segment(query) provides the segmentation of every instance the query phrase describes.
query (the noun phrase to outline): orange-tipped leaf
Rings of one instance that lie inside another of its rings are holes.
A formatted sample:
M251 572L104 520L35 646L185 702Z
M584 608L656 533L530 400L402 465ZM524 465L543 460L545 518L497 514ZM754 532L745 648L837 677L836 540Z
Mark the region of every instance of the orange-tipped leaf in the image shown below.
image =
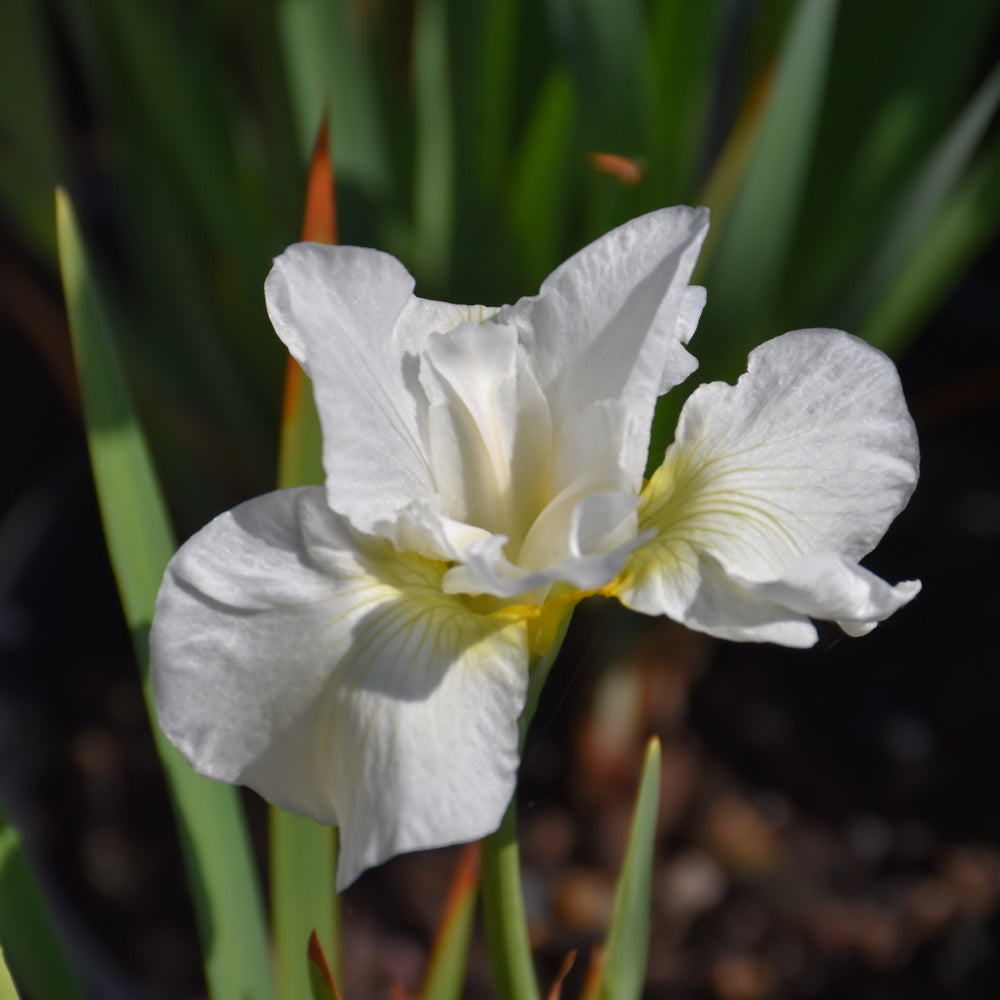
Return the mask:
M546 1000L561 1000L562 990L563 983L574 965L577 954L576 950L571 950L565 957L555 980L546 995Z
M317 935L314 930L309 939L307 954L309 977L313 1000L342 1000Z
M422 1000L457 1000L461 996L478 891L480 871L480 844L474 843L464 846L453 877L438 928L421 994Z

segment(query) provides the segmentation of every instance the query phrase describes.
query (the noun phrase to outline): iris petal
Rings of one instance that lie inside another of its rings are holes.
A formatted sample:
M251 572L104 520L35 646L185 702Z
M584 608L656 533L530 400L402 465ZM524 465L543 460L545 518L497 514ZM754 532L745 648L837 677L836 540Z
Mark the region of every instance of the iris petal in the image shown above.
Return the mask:
M807 616L849 620L836 600L796 603L779 584L800 560L814 553L838 553L854 564L873 547L908 500L916 481L918 460L915 431L892 363L880 352L841 331L812 330L787 334L758 347L750 356L747 374L734 387L717 382L695 390L683 409L675 442L643 492L638 528L656 531L655 539L634 554L620 596L626 605L647 613L663 613L721 637L808 644ZM800 625L791 637L788 622Z
M401 555L381 539L362 538L327 508L321 487L309 487L264 495L218 517L184 545L172 562L159 595L151 642L158 714L164 731L202 774L255 788L270 801L321 822L340 825L342 846L337 884L346 886L364 869L400 852L483 837L497 827L513 791L517 766L518 721L527 685L527 630L523 620L480 614L442 591L443 566L414 555Z

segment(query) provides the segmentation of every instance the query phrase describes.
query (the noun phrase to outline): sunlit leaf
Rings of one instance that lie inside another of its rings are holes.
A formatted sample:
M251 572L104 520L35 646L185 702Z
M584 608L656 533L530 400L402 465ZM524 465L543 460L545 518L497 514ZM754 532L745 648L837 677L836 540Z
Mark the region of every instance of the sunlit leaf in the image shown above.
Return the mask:
M464 847L450 886L443 913L437 930L428 968L420 995L421 1000L458 1000L462 995L478 889L480 864L480 848L478 842Z
M448 53L448 25L446 0L423 0L417 6L416 21L413 39L413 85L415 101L415 151L413 267L418 277L430 282L433 287L441 287L447 274L451 257L455 204L455 159L452 103Z
M334 979L317 936L314 932L309 938L307 952L307 960L309 983L312 1000L340 1000L340 994L337 989Z
M391 175L371 56L348 0L279 0L278 19L301 154L304 161L311 151L323 114L328 108L337 152L337 169L341 182L353 184L372 194L384 194L391 189Z
M898 353L958 279L1000 230L1000 143L996 143L975 165L912 247L909 255L856 332L874 345L890 353Z
M83 994L67 961L44 900L28 863L24 856L18 836L5 815L0 810L0 943L4 961L0 963L0 1000L17 997L8 966L15 974L27 998L51 998L61 1000L83 1000Z
M81 393L89 449L108 550L126 620L129 626L151 717L155 719L149 670L148 633L160 580L175 546L158 483L85 255L69 198L61 191L57 193L56 210L60 264ZM153 722L153 733L175 804L203 946L209 987L215 1000L266 1000L274 995L267 955L267 940L259 889L241 806L235 788L198 777Z
M998 64L962 113L939 141L914 178L897 197L873 259L865 260L865 266L843 292L841 321L848 328L856 328L871 308L885 286L899 271L903 263L920 241L931 238L926 230L967 167L1000 103L1000 64Z
M649 946L651 891L660 782L660 745L658 739L652 738L647 746L625 858L619 875L612 918L603 955L601 998L605 1000L638 1000L642 993Z
M837 12L837 0L804 0L797 7L781 49L771 99L733 209L719 237L718 248L705 280L712 292L699 332L699 354L702 375L727 377L740 372L748 350L771 331L774 304L787 261L813 147Z

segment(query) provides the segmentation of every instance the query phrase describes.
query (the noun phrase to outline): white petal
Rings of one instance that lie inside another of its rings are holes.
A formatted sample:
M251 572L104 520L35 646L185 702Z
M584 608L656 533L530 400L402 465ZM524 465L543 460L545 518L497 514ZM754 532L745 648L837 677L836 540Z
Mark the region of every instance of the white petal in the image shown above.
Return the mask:
M765 598L801 614L814 618L836 621L844 631L853 636L864 635L917 595L921 589L920 581L905 581L893 587L871 572L837 553L822 552L808 554L791 565L780 580L762 583L744 582L746 586Z
M699 298L686 296L687 284L708 226L708 210L677 207L650 213L613 230L567 260L543 282L539 294L500 310L499 320L516 324L552 410L554 427L558 428L595 401L610 399L625 400L633 412L623 461L637 489L645 463L649 429L657 394L687 378L697 363L683 347L697 318Z
M678 319L678 338L682 344L687 344L695 331L706 303L706 288L699 286L688 286L683 293ZM678 373L673 367L668 366L662 373L661 380L657 395L664 395L677 385L685 376L677 377Z
M528 656L525 624L473 613L462 600L442 594L443 565L396 553L386 541L360 537L326 507L321 488L281 491L250 501L217 518L183 546L170 564L158 599L151 639L154 687L161 726L201 774L250 785L271 801L325 823L340 824L342 845L337 885L343 887L365 868L400 852L478 838L496 829L513 790L517 765L517 721L525 696Z
M519 545L549 490L551 429L548 407L512 327L489 322L482 324L464 324L449 333L430 337L420 358L419 380L427 399L427 440L442 510L446 516L516 540Z
M732 638L764 639L795 645L808 644L806 604L784 601L792 593L777 586L803 557L816 553L838 553L852 566L875 545L909 497L916 482L918 459L916 436L893 364L882 353L838 330L788 333L757 348L750 356L747 372L735 387L719 382L696 389L683 409L675 441L645 490L639 512L639 531L656 530L656 539L637 551L629 565L631 576L619 595L628 606L649 613L664 613L707 632ZM852 621L831 606L830 617ZM823 618L818 594L813 610Z
M432 331L410 320L400 322L401 315L423 314L413 294L414 280L401 263L390 255L370 249L297 243L277 258L264 286L268 312L278 334L310 376L323 433L323 456L329 503L362 530L370 530L375 522L390 517L408 501L433 495L433 480L418 425L415 401L405 384L404 356L419 349L420 337Z

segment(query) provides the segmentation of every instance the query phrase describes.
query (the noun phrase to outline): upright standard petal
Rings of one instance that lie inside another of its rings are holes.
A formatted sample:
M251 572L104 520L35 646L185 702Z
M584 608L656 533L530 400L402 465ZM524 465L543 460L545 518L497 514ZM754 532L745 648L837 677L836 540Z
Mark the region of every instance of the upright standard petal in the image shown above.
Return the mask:
M364 869L400 852L479 838L496 829L513 791L518 760L518 721L527 685L527 629L523 619L479 614L441 589L444 565L397 552L386 541L361 537L327 507L320 487L266 494L216 518L183 546L171 562L159 594L150 644L157 709L163 730L202 775L253 787L271 802L342 829L338 885L347 885Z
M355 527L368 532L378 521L393 517L413 499L431 499L434 494L434 480L419 428L415 400L407 388L403 358L419 349L419 337L432 331L399 321L414 306L414 279L397 259L380 251L352 247L296 243L277 258L264 286L267 308L275 330L311 379L323 436L323 460L330 506L349 517Z
M688 376L698 364L682 345L690 338L704 302L704 294L687 286L708 227L708 210L677 207L657 211L628 222L590 244L561 265L543 282L539 294L500 311L499 318L518 327L552 411L553 422L557 429L593 403L608 399L619 400L630 408L629 432L622 461L630 473L634 490L640 486L656 397Z
M654 539L635 552L618 592L624 604L647 613L664 613L692 627L725 638L773 641L789 645L811 645L816 634L809 617L839 619L848 631L865 631L915 595L915 584L878 588L856 562L872 549L909 498L916 482L918 462L916 436L893 364L882 353L841 331L813 330L785 334L752 351L747 372L734 387L719 382L697 388L682 410L676 439L642 494L638 528L655 532Z

